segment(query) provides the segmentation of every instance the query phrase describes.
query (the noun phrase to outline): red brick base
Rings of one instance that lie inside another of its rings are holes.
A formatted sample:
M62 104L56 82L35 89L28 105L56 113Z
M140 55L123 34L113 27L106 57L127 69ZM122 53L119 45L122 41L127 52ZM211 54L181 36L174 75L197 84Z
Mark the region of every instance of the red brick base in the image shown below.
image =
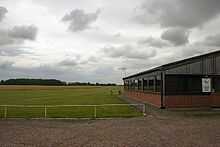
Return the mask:
M182 95L166 96L165 99L165 107L168 108L179 108L196 107L220 107L220 95L216 94L211 94L213 95Z
M127 97L135 100L138 101L146 103L148 103L155 106L160 108L161 106L161 97L160 93L147 93L135 91L126 91L125 90L124 95Z
M212 104L212 107L220 107L220 93L216 94L213 94L212 97L212 102L211 100Z
M219 94L203 95L179 95L169 96L165 96L164 100L164 104L165 108L184 108L203 107L220 107L220 92ZM147 93L135 91L125 91L124 94L127 97L141 102L148 103L155 106L160 108L161 106L161 97L160 93Z
M200 96L184 95L175 95L173 96L166 96L165 99L165 107L167 108L188 107L209 107L211 102L211 98L210 100L209 96Z

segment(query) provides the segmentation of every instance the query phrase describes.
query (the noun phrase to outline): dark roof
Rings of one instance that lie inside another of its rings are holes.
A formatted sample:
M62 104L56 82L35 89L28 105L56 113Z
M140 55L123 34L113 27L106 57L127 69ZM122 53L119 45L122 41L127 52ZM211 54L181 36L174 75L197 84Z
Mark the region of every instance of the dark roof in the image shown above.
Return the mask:
M134 77L145 74L150 73L156 71L160 71L165 70L171 66L174 65L180 64L185 62L188 61L202 58L202 57L211 55L215 54L220 53L220 50L212 52L209 53L196 56L189 58L188 58L181 60L166 64L159 66L155 68L150 69L142 72L136 73L138 74L131 75L127 77L126 77L122 79L126 79Z

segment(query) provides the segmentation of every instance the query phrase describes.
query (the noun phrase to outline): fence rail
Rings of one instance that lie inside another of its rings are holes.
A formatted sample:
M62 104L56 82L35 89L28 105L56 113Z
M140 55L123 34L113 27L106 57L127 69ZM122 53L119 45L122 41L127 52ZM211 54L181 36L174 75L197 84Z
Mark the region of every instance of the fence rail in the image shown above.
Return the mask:
M74 107L80 107L84 108L86 107L93 108L93 117L90 118L97 118L97 108L104 107L109 107L113 106L118 107L122 106L135 107L137 111L140 111L144 117L146 113L146 108L145 104L102 104L98 105L0 105L0 108L3 108L4 114L3 118L7 119L8 117L9 119L8 114L9 108L41 108L44 110L43 114L45 116L41 118L47 119L51 118L48 115L48 110L51 108L72 107L74 111ZM64 119L70 119L75 117L65 117ZM59 117L59 119L63 119L62 118ZM53 117L53 118L57 119L54 117ZM14 118L16 118L15 116ZM33 118L35 118L34 116Z

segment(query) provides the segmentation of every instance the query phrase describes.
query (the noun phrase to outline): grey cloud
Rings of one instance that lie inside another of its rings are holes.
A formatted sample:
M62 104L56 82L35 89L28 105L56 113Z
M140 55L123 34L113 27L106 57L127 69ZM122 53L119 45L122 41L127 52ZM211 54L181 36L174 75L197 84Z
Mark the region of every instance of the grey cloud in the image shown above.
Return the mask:
M23 53L24 53L24 51L15 49L10 50L8 49L3 49L5 48L1 49L0 47L0 56L17 56Z
M139 48L131 45L123 45L125 46L113 47L115 46L104 47L103 50L104 54L110 57L114 58L118 58L123 57L123 58L140 59L145 59L150 58L156 56L156 50L152 49L154 50L149 50L145 49L143 50L137 49Z
M5 61L4 62L0 62L0 69L2 69L2 70L11 68L14 63L13 62Z
M157 23L159 22L160 25L164 27L178 27L191 28L195 27L200 26L214 18L220 13L220 1L218 0L174 0L170 1L158 0L149 0L151 1L146 0L141 6L137 15L138 19L145 23ZM149 20L153 18L155 18L153 22L149 22Z
M58 79L66 81L72 81L93 82L107 82L105 83L112 82L116 82L120 81L119 73L115 72L112 66L104 66L98 67L94 70L89 72L86 70L88 72L84 72L73 69L68 69L60 68L59 66L55 65L41 65L43 66L25 68L23 67L17 67L13 65L15 63L11 62L1 62L0 60L0 79L17 78L41 78ZM106 73L108 73L107 77Z
M37 29L38 31L37 27L36 27L32 25L28 26L16 26L11 29L7 30L5 30L1 29L0 32L0 46L4 45L13 44L22 44L24 40L35 40L37 33Z
M73 67L78 65L78 62L77 61L72 59L70 60L71 59L67 59L62 61L58 64L60 65L63 66L69 66Z
M90 56L88 59L88 62L98 62L98 58L94 56Z
M164 49L167 51L163 52L163 51L154 58L149 58L151 59L143 60L146 62L141 62L137 60L127 60L125 61L123 66L128 68L127 72L128 71L136 71L133 73L135 73L149 69L169 63L181 60L187 58L206 53L214 51L206 48L200 48L196 46L189 46L187 47L175 47L167 49Z
M98 63L99 60L98 57L94 56L89 56L88 58L83 60L78 63L82 65L85 64L91 64Z
M173 52L173 58L176 58L174 59L179 60L195 56L204 54L209 53L217 50L213 50L213 49L202 46L195 45L191 45L183 48L179 48Z
M199 43L201 44L211 46L215 46L219 47L220 45L220 33L218 34L208 36L201 42Z
M0 47L2 45L13 44L14 42L14 41L9 35L8 37L8 33L7 30L0 30Z
M63 74L63 71L60 70L52 66L46 65L41 66L37 67L30 67L32 68L17 67L12 65L15 63L11 62L2 62L4 63L0 63L0 71L1 69L0 75L0 79L17 78L56 78L58 76Z
M121 37L122 35L119 31L117 34L116 32L113 36L117 38Z
M65 59L59 62L58 65L66 67L73 67L77 66L82 65L93 63L97 63L98 61L98 59L94 56L89 56L89 57L85 59L81 59L83 58L79 55L78 54L75 58L69 59Z
M2 21L8 11L5 7L0 6L0 23Z
M181 54L182 58L187 58L197 55L205 53L204 49L193 47L195 48L188 48L182 49Z
M188 37L189 39L189 31L185 29L179 28L172 28L170 29L169 29L164 32L163 33L161 36L161 38L168 41L174 45L177 46L183 45L188 43L189 42Z
M10 37L17 39L31 40L35 40L38 30L36 26L32 25L27 26L23 25L24 26L16 26L11 29L11 31L10 29L8 33Z
M37 33L37 29L35 26L29 25L31 26L15 26L14 28L7 30L6 29L4 30L1 29L0 32L0 56L17 56L19 55L28 53L29 52L22 50L27 47L25 47L20 46L24 43L25 40L34 40L36 37Z
M24 71L28 74L32 76L38 76L38 77L40 76L45 77L43 76L49 77L53 77L63 73L63 71L58 68L54 67L56 66L48 65L43 65L41 66L27 69L23 68L20 68L20 70Z
M99 8L96 12L92 13L85 13L84 10L80 9L76 9L70 12L70 13L65 15L62 19L62 21L71 23L69 25L69 30L73 32L82 31L89 28L91 24L97 20L99 13L100 15L100 11Z
M168 44L166 41L159 39L151 37L146 37L148 38L141 39L138 43L138 44L145 45L146 44L152 47L162 48L165 47L169 46L169 42Z
M99 68L98 68L94 71L96 75L100 76L107 77L113 74L114 72L114 71L113 67L107 66L106 67L104 66Z
M8 47L4 46L5 47L0 47L0 56L9 56L7 57L12 56L10 57L17 56L26 54L30 54L31 52L23 50L25 49L23 48L27 48L30 49L28 47L16 46L12 46Z

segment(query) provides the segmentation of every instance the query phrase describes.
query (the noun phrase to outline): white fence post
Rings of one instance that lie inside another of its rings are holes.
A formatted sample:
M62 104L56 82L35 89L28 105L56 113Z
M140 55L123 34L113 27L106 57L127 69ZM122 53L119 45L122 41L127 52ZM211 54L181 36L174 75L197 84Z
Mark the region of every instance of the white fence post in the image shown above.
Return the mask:
M146 114L146 106L147 105L143 104L143 116L147 115Z
M97 116L97 110L95 109L97 109L95 104L94 109L94 118L98 117Z
M5 106L4 109L4 117L6 120L7 116L7 106Z
M108 104L92 105L48 105L44 104L46 105L0 105L0 107L2 107L4 109L3 112L4 113L2 117L6 119L9 117L8 114L9 116L8 112L10 107L21 107L21 108L25 107L30 108L34 107L34 108L36 107L41 108L42 112L43 110L43 115L42 113L41 118L47 119L48 117L48 108L53 107L57 107L55 108L60 107L90 107L92 109L93 113L91 117L92 118L96 119L97 117L97 108L99 107L118 106L134 106L132 107L136 106L138 109L140 113L141 110L144 117L146 114L146 104ZM139 110L139 106L143 106L142 110L141 107ZM118 115L120 115L119 113Z
M44 109L44 116L46 120L47 117L47 108L45 104Z

